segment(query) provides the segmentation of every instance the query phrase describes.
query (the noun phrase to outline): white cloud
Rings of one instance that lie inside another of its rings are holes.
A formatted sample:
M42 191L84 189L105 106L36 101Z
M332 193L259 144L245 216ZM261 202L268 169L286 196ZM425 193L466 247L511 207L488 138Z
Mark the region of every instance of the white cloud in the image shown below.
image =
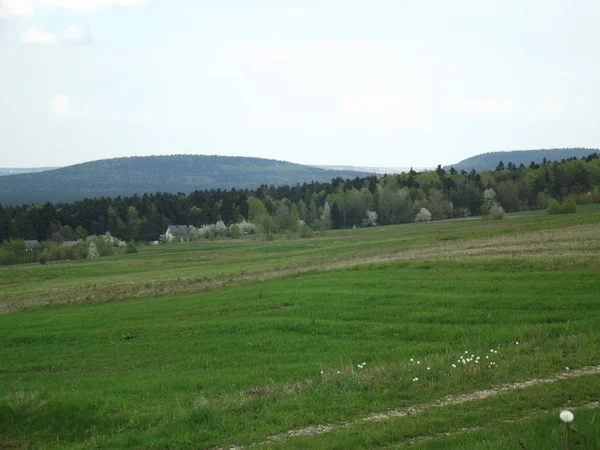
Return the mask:
M33 14L34 8L33 4L33 0L0 0L0 19L4 19L21 16L25 16Z
M563 111L563 105L556 101L551 100L547 100L541 103L540 103L535 106L533 114L535 118L546 118L555 117L561 115Z
M92 10L101 8L107 6L132 6L147 3L149 0L38 0L35 4L41 8L52 9L62 9L75 11Z
M431 108L439 84L434 82L436 62L424 52L415 49L407 55L401 55L397 48L385 42L349 40L327 42L284 40L276 42L232 42L210 62L211 72L228 83L230 92L238 93L248 109L240 121L247 126L259 128L295 128L388 131L403 129L420 129L430 127Z
M76 115L76 111L70 102L67 96L63 94L57 94L51 98L48 103L49 113L54 116L61 117L65 117L72 116Z
M35 27L31 27L28 31L21 33L21 41L27 44L40 45L48 45L55 44L57 41L56 37L52 34L44 31Z
M134 6L146 3L150 0L0 0L0 19L7 19L22 16L29 16L39 9L63 10L78 11L93 10L109 6Z
M62 42L69 44L76 45L93 45L93 39L89 28L80 26L68 26L64 31L62 37Z
M500 99L488 98L464 99L458 100L452 103L446 108L444 112L453 115L480 116L486 116L508 114L515 112L516 106L516 101L512 98L508 97Z

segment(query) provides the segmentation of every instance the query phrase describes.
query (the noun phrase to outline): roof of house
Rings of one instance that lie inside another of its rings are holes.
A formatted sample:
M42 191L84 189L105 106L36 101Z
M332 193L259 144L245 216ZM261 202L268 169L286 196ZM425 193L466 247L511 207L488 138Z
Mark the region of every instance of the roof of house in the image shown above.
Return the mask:
M175 236L178 235L184 235L189 234L190 230L188 226L186 225L169 225L168 228L168 232L169 230L171 234Z

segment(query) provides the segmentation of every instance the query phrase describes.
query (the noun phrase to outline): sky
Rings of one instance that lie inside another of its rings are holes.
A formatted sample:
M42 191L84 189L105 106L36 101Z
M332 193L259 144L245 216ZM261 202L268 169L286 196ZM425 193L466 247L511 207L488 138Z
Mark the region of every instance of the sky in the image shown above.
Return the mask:
M124 156L192 153L264 157L308 164L398 167L430 167L454 163L469 156L490 151L566 147L600 147L600 1L514 1L306 0L293 2L285 0L0 0L0 167L62 166L93 160Z

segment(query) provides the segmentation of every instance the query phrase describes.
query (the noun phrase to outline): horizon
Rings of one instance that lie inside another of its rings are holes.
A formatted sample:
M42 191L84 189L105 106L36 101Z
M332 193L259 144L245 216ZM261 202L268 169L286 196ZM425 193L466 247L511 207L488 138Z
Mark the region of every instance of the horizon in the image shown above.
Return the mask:
M431 166L423 167L412 165L402 165L398 166L386 165L352 165L340 163L328 164L299 163L277 158L267 158L259 156L249 156L252 158L264 159L299 164L307 166L329 168L341 167L361 169L367 168L392 169L404 169L431 170L438 166L447 167L458 164L465 160L470 158L488 154L539 151L546 151L570 149L581 149L593 151L598 151L600 148L594 147L570 147L560 148L555 147L544 149L539 148L531 149L503 150L484 152L465 157L463 160L445 164L439 163ZM133 155L117 156L110 158L95 159L72 163L66 165L48 166L1 166L0 169L9 170L44 169L51 170L99 161L126 158L162 157L171 156L201 156L244 157L248 156L192 153L173 153L171 154Z
M276 159L307 165L400 166L428 167L452 164L476 154L513 148L593 147L600 139L598 103L600 91L595 81L600 69L600 32L595 25L600 5L588 0L569 6L560 1L504 2L498 9L467 0L452 3L433 1L424 4L401 4L387 0L374 5L364 1L305 2L300 8L289 2L259 1L249 5L205 5L189 0L8 0L0 3L0 58L6 62L0 87L0 131L2 147L14 150L3 155L1 166L61 167L99 159L157 154L197 154L210 149L210 153Z

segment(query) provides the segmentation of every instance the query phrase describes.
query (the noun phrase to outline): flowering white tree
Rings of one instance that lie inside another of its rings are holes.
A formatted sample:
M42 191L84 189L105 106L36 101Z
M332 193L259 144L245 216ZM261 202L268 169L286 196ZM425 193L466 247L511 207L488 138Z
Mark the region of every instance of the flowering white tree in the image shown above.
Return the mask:
M90 259L98 258L100 255L97 248L96 244L93 242L91 242L88 248L87 258Z
M320 217L320 222L318 228L325 229L327 230L332 228L331 212L330 207L328 202L325 202L325 203L322 209Z
M496 194L494 190L490 188L485 190L483 195L485 203L486 202L494 202L495 198L496 198Z
M496 200L496 194L494 190L490 188L484 191L484 204L482 207L483 219L502 219L505 213L502 207Z
M244 234L254 234L258 233L258 227L253 223L245 221L247 220L242 220L238 225L241 233Z
M228 228L222 220L219 220L214 226L214 228L213 228L215 232L221 235L226 235L228 230Z
M489 211L489 218L494 219L500 219L504 218L504 214L505 214L504 210L500 205L496 204L492 205Z
M376 211L367 210L365 219L363 221L363 225L366 226L377 226L378 215Z
M421 209L415 218L415 222L427 222L431 220L431 213L425 208L421 208Z

